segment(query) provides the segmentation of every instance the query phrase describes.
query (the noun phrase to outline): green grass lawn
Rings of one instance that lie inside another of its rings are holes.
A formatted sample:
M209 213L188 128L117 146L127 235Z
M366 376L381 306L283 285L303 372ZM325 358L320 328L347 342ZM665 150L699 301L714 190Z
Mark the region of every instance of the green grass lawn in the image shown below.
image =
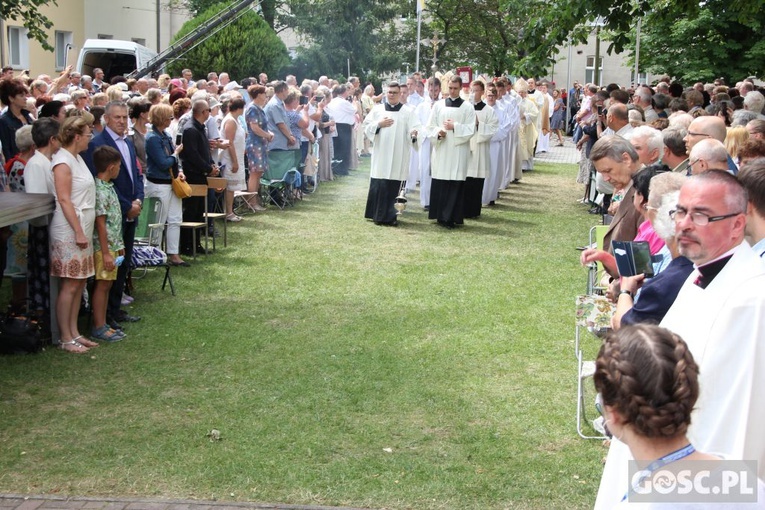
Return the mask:
M573 351L574 296L584 290L585 274L574 248L584 243L593 218L576 200L581 194L574 165L539 165L477 220L451 232L428 220L415 192L397 228L379 227L363 219L368 177L368 159L353 176L325 184L291 210L270 210L229 227L229 246L208 257L198 257L191 268L173 268L177 297L161 291L161 273L155 272L136 282L137 296L131 311L144 319L126 327L129 339L79 356L50 349L40 355L0 358L0 492L215 499L400 509L590 508L593 504L605 452L599 442L579 440L575 431L576 362ZM213 428L221 431L220 442L205 436Z

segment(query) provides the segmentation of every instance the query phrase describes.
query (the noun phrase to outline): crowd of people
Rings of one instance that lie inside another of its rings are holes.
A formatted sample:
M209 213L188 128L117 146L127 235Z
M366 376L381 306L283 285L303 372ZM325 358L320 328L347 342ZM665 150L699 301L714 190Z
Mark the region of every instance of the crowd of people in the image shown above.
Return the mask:
M55 80L45 73L34 78L5 68L0 76L0 101L5 109L0 119L0 141L5 172L0 173L0 191L49 193L56 196L56 211L48 223L36 221L3 229L3 250L10 248L14 271L28 276L14 281L14 305L22 307L28 293L31 310L46 324L49 304L49 274L63 279L56 304L61 349L82 353L98 346L79 331L76 320L82 301L102 317L94 319L90 337L104 342L125 339L124 324L141 320L123 309L134 300L126 285L131 265L137 221L147 198L159 199L168 264L189 267L184 255L206 252L191 229L182 229L180 224L204 222L205 196L180 197L173 191L173 179L193 184L207 184L207 177L223 176L227 183L222 195L226 222L242 222L234 207L235 192L244 191L249 210L264 211L263 201L276 199L261 192L261 179L280 179L292 168L301 174L296 183L305 192L321 180L332 180L358 168L359 158L372 157L371 185L365 216L380 225L397 225L395 203L400 194L419 188L421 204L438 223L450 229L480 215L482 206L493 205L501 189L521 179L523 170L532 170L535 151L548 151L551 132L563 143L565 90L547 94L547 83L530 80L480 79L468 83L449 73L441 79L414 74L404 84L390 83L382 94L353 76L343 83L323 77L298 83L294 76L271 82L265 73L236 82L223 71L195 80L188 69L178 77L127 79L122 76L107 77L101 68L84 77L68 66ZM120 170L112 174L98 167L94 152L104 145L120 154ZM91 276L114 284L101 284L86 292L86 282ZM105 190L115 191L118 213ZM215 191L210 189L209 204L216 204ZM109 238L100 239L102 222ZM211 221L208 234L218 235Z
M4 162L0 191L55 194L57 207L50 221L29 222L27 280L32 309L44 316L49 306L48 275L62 279L56 306L61 349L78 354L127 336L122 325L139 319L121 309L132 299L124 293L138 219L147 196L161 200L169 264L188 267L182 255L205 250L179 227L183 221L204 221L204 197L180 198L173 190L172 179L205 185L208 176L225 176L224 204L227 222L243 221L232 208L235 191L259 192L261 177L281 178L285 170L298 168L301 188L350 173L363 157L372 157L365 217L380 225L396 226L399 196L419 187L419 201L436 223L452 229L496 202L500 192L533 168L535 154L550 150L551 136L561 145L568 130L581 153L578 181L586 186L583 201L610 221L602 249L588 248L581 254L581 264L601 263L606 272L603 288L616 305L611 334L600 351L595 380L613 436L597 506L610 507L631 490L624 473L630 455L650 462L687 443L703 452L759 461L759 477L765 473L765 410L757 389L765 387L763 337L765 265L765 97L753 82L697 84L687 88L666 78L651 87L576 85L566 92L534 79L480 78L467 82L453 74L427 78L415 72L405 83L389 82L381 95L352 76L344 84L323 77L298 84L294 76L271 82L265 74L238 82L214 71L196 82L186 69L179 78L105 79L101 70L86 78L67 68L60 77L14 77L5 70L0 81L0 100L6 109L0 118L0 140ZM620 275L610 241L645 241L651 251L654 275ZM97 281L92 292L93 328L89 335L80 334L77 318L88 278ZM18 225L2 235L21 235ZM252 200L250 209L263 210L262 204Z
M602 214L608 225L602 249L591 247L582 251L581 262L586 266L600 262L605 274L599 286L614 304L611 333L600 351L594 382L604 405L605 427L613 434L595 508L611 508L625 503L641 489L628 476L628 460L635 459L648 465L648 477L657 466L669 465L683 458L757 460L758 478L765 477L765 411L759 391L765 384L764 318L765 314L765 151L765 97L750 79L730 87L719 81L686 88L665 78L653 87L575 86L567 95L572 114L571 130L581 154L579 180L586 188L582 202L593 204L592 213ZM611 241L643 242L650 252L653 274L621 274ZM756 489L762 498L762 481Z

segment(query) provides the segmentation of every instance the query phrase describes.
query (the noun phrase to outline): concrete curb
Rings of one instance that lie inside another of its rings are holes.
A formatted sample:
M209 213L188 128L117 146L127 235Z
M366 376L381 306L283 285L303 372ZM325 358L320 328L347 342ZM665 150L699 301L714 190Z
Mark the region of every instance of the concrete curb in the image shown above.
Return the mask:
M92 497L71 497L59 495L42 495L0 494L0 510L240 510L244 509L253 510L372 510L362 508L280 504L227 501L183 500L148 498Z

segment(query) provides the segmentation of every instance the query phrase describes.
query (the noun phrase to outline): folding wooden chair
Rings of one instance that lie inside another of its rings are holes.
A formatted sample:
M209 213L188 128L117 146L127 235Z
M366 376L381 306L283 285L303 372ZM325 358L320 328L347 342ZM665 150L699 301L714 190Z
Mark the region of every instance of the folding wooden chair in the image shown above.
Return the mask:
M225 212L209 212L207 208L207 204L206 202L205 211L205 218L214 222L216 220L222 220L223 226L223 235L224 247L227 247L227 224ZM215 190L217 192L223 190L225 192L227 185L227 179L222 177L207 177L208 188ZM213 236L213 250L217 249L216 248L215 236Z
M196 259L196 248L198 241L198 232L200 229L204 229L205 243L205 250L208 250L208 224L205 216L205 221L201 222L181 222L181 228L191 229L193 234L193 240L192 257ZM204 184L189 184L191 188L191 197L204 197L204 210L207 211L207 202L208 186Z

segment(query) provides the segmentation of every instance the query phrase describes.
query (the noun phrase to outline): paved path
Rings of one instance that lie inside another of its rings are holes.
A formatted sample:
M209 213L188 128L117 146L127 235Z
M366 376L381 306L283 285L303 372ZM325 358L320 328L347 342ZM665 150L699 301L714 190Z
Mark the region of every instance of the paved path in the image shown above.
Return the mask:
M230 502L191 500L173 500L146 498L78 497L69 497L53 495L36 495L0 494L0 510L365 510L358 508L276 504L241 502Z
M550 151L543 153L537 153L534 160L538 162L562 163L578 164L580 159L580 152L576 148L570 137L564 139L566 140L563 147L558 146L553 142L551 142Z

